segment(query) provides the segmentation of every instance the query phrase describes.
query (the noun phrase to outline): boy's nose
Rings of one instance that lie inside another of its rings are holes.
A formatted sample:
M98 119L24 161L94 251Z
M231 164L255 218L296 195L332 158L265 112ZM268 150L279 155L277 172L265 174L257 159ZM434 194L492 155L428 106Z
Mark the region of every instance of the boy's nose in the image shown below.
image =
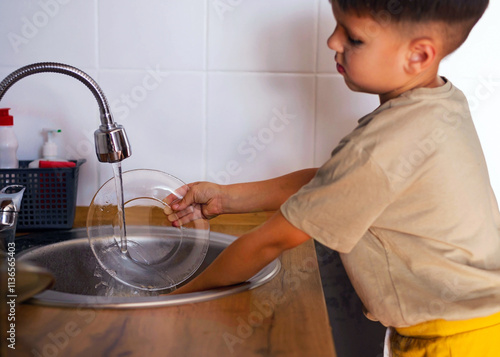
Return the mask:
M331 36L328 38L327 43L328 47L333 50L337 52L342 52L342 45L340 40L339 31L339 27L337 26Z

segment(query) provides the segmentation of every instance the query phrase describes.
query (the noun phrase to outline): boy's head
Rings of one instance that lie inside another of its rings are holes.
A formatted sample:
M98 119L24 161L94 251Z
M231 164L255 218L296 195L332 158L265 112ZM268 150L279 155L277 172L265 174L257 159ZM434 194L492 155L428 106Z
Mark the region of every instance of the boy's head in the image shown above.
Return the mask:
M408 90L420 87L434 87L442 85L442 81L437 75L440 61L464 42L472 28L480 18L488 5L488 0L331 0L334 15L338 25L328 41L328 46L336 52L337 69L343 75L348 86L356 91L378 94L382 102L395 97Z
M430 24L439 25L444 37L445 54L449 54L459 47L465 41L473 27L482 16L488 6L489 0L333 0L339 7L342 11L354 13L359 16L370 16L377 20L399 24L403 30L412 31L413 28Z

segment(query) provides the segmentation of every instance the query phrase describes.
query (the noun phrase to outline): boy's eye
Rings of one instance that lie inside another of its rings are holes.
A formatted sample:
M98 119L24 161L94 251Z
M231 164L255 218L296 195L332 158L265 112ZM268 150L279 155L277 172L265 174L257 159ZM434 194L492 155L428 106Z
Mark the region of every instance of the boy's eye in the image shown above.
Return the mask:
M350 44L354 46L358 46L363 44L364 43L360 40L355 39L349 36L348 35L348 40Z

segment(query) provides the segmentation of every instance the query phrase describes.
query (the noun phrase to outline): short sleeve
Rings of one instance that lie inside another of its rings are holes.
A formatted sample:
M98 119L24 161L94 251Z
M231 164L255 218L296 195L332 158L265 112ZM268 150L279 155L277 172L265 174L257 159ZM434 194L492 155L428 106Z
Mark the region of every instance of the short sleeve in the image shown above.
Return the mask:
M281 207L281 212L290 223L324 245L343 253L348 253L357 243L381 214L391 201L393 195L387 176L366 151L352 143L347 143L333 153L331 158L320 168L314 178L286 201Z

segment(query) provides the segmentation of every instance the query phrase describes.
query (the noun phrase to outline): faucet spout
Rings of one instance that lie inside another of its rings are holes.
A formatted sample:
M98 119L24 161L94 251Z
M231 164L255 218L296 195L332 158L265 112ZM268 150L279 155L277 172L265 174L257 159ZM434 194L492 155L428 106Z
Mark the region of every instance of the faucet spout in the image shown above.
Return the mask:
M9 185L0 190L0 252L6 252L10 243L11 245L14 240L18 216L25 187L20 185Z
M92 93L98 102L100 113L101 124L94 134L96 153L99 161L112 163L121 161L131 155L131 148L124 129L121 125L116 124L113 119L110 111L108 102L102 90L96 82L87 74L79 69L65 64L49 62L42 62L25 66L9 74L0 84L0 101L8 89L15 83L21 79L30 75L38 73L48 72L64 74L72 77L83 83Z

